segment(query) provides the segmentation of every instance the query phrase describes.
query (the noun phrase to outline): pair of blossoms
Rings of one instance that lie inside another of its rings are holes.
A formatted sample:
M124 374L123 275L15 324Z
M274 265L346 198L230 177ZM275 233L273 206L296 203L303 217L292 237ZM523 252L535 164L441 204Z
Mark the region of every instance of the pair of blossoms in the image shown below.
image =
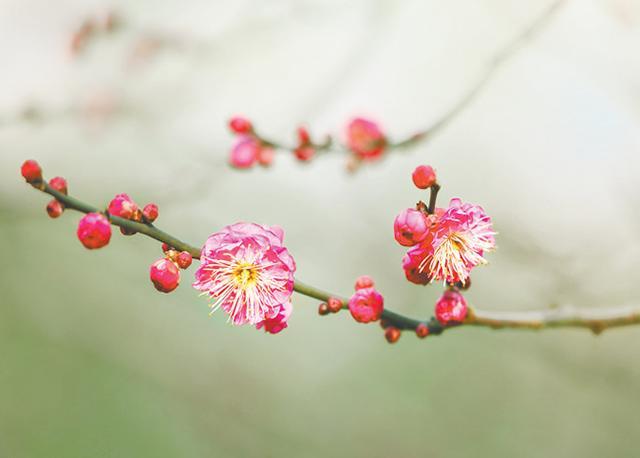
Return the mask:
M220 308L229 316L229 321L235 325L249 324L273 334L278 333L287 327L292 310L291 299L294 287L295 261L284 245L284 231L279 227L240 222L226 227L208 237L200 253L200 265L196 272L193 287L211 298L211 314ZM394 238L403 246L411 247L401 261L408 281L424 286L437 279L449 285L435 306L435 318L444 326L461 323L467 315L468 306L458 287L468 287L470 271L475 267L486 263L483 253L494 248L495 240L490 217L479 207L454 198L447 208L428 208L421 202L414 208L405 209L394 221ZM356 281L355 292L348 301L348 309L355 320L362 323L376 322L382 318L384 309L384 298L376 289L370 277L362 276ZM192 255L185 251L180 253L163 243L165 257L152 264L149 278L160 292L172 292L179 284L180 276L178 268L188 268L192 260ZM111 229L108 217L101 213L89 213L79 221L77 236L87 249L101 248L110 242ZM158 214L157 206L149 204L142 210L125 194L119 194L109 203L107 215L151 224ZM435 172L428 166L419 166L413 173L414 184L420 189L437 188ZM22 168L22 173L26 180L36 187L42 182L42 171L35 161L26 161ZM320 304L319 313L323 315L343 309L343 302L337 298L330 298L327 303ZM400 330L383 324L388 342L398 341ZM415 331L419 337L426 337L430 331L426 324L420 324ZM65 195L68 189L53 184L49 185ZM125 235L131 234L123 229Z
M483 253L495 249L495 234L491 219L480 206L462 202L460 198L452 198L447 209L435 207L435 200L432 208L419 201L415 208L407 208L396 217L394 223L394 237L400 245L410 248L402 259L402 266L408 281L420 285L426 285L434 281L443 281L448 287L436 304L435 316L442 325L460 323L466 318L468 311L467 303L458 289L468 289L470 285L470 274L473 268L487 263ZM436 181L435 171L429 166L418 166L411 176L415 185L419 189L437 188L433 192L437 193L439 186Z
M243 117L234 117L229 122L229 128L237 137L230 153L229 161L232 166L242 169L250 168L257 164L265 167L271 165L274 159L276 145L263 138L255 132L252 122ZM380 158L386 149L388 142L383 132L375 122L362 118L353 118L346 127L345 136L346 147L352 155L348 166L350 170L354 170L362 161L374 161ZM314 143L308 131L304 126L299 126L296 133L297 143L292 150L294 156L301 162L310 162L319 151L328 149L331 144L330 136L322 143Z

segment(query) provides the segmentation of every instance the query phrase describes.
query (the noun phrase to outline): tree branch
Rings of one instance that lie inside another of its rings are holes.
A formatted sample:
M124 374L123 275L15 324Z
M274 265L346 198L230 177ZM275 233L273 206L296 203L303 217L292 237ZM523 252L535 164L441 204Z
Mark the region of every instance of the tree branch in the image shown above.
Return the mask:
M417 320L385 308L382 315L382 320L386 326L392 326L404 330L415 330L417 326L424 323L428 326L430 335L439 335L446 329L468 326L477 326L498 329L508 328L537 330L551 328L568 328L572 327L589 329L596 335L610 328L640 324L640 307L635 307L578 309L567 307L534 311L512 312L492 312L470 309L469 316L462 324L444 327L433 317L427 320ZM44 181L32 183L33 187L52 196L63 204L65 208L79 211L83 213L101 212L105 214L113 225L143 234L160 242L164 242L180 251L187 251L196 259L200 259L200 249L182 241L150 224L137 222L113 216L73 197L61 193L53 189ZM294 288L297 293L322 301L328 301L331 297L339 299L344 303L343 308L347 308L348 299L304 283L296 278Z

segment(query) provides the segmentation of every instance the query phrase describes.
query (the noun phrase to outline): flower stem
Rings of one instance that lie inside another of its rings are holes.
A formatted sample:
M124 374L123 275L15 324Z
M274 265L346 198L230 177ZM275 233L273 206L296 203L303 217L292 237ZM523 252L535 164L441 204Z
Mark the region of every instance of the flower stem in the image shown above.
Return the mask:
M435 211L437 198L437 195L442 186L436 183L430 187L430 195L429 204L427 210L428 214L432 215Z

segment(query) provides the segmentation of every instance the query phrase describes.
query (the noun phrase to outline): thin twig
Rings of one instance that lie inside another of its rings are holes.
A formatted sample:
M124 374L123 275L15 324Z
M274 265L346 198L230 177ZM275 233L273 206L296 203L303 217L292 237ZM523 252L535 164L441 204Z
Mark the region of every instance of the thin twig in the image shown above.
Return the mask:
M474 85L468 91L454 106L439 119L427 129L414 135L406 140L394 144L395 147L402 147L411 146L425 140L430 139L437 133L442 130L466 108L474 101L495 75L527 42L531 40L547 26L550 21L566 0L556 0L547 8L530 24L510 41L493 56L484 72Z

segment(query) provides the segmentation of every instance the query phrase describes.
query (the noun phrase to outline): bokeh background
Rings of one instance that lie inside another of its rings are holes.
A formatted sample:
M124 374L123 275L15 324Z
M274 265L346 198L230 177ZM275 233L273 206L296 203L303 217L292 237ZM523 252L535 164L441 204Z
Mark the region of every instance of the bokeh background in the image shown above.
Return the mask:
M191 267L175 294L158 294L148 281L148 266L161 255L159 244L147 238L114 236L108 249L87 252L75 239L76 212L51 221L43 210L48 199L25 185L18 169L24 158L37 158L48 177L65 175L72 194L102 206L116 193L127 192L138 202L160 204L159 226L196 245L225 224L245 220L284 226L287 246L297 259L299 279L347 295L357 275L372 274L390 307L413 316L428 316L441 288L408 285L399 266L403 251L392 239L393 216L422 197L410 182L410 173L419 162L436 166L443 186L442 203L454 196L483 205L494 218L499 246L488 267L478 269L468 298L477 308L519 310L552 306L601 307L638 304L640 195L640 2L624 0L570 1L496 73L477 99L432 141L349 175L341 155L326 156L305 167L283 153L272 168L238 172L226 166L231 139L225 120L237 113L248 115L266 136L292 141L297 124L306 122L314 135L341 131L352 115L377 119L393 138L405 136L436 121L477 81L494 55L549 5L538 0L426 1L169 1L1 0L0 7L0 235L3 257L0 273L0 457L23 457L520 456L637 456L640 328L622 328L595 337L584 330L523 331L459 330L422 341L406 333L394 347L387 344L378 326L359 325L346 314L318 318L316 301L296 295L289 329L277 336L227 325L223 315L208 316L207 303L190 288ZM97 34L74 54L69 50L73 34L89 17L101 21L108 10L117 14L115 30Z

